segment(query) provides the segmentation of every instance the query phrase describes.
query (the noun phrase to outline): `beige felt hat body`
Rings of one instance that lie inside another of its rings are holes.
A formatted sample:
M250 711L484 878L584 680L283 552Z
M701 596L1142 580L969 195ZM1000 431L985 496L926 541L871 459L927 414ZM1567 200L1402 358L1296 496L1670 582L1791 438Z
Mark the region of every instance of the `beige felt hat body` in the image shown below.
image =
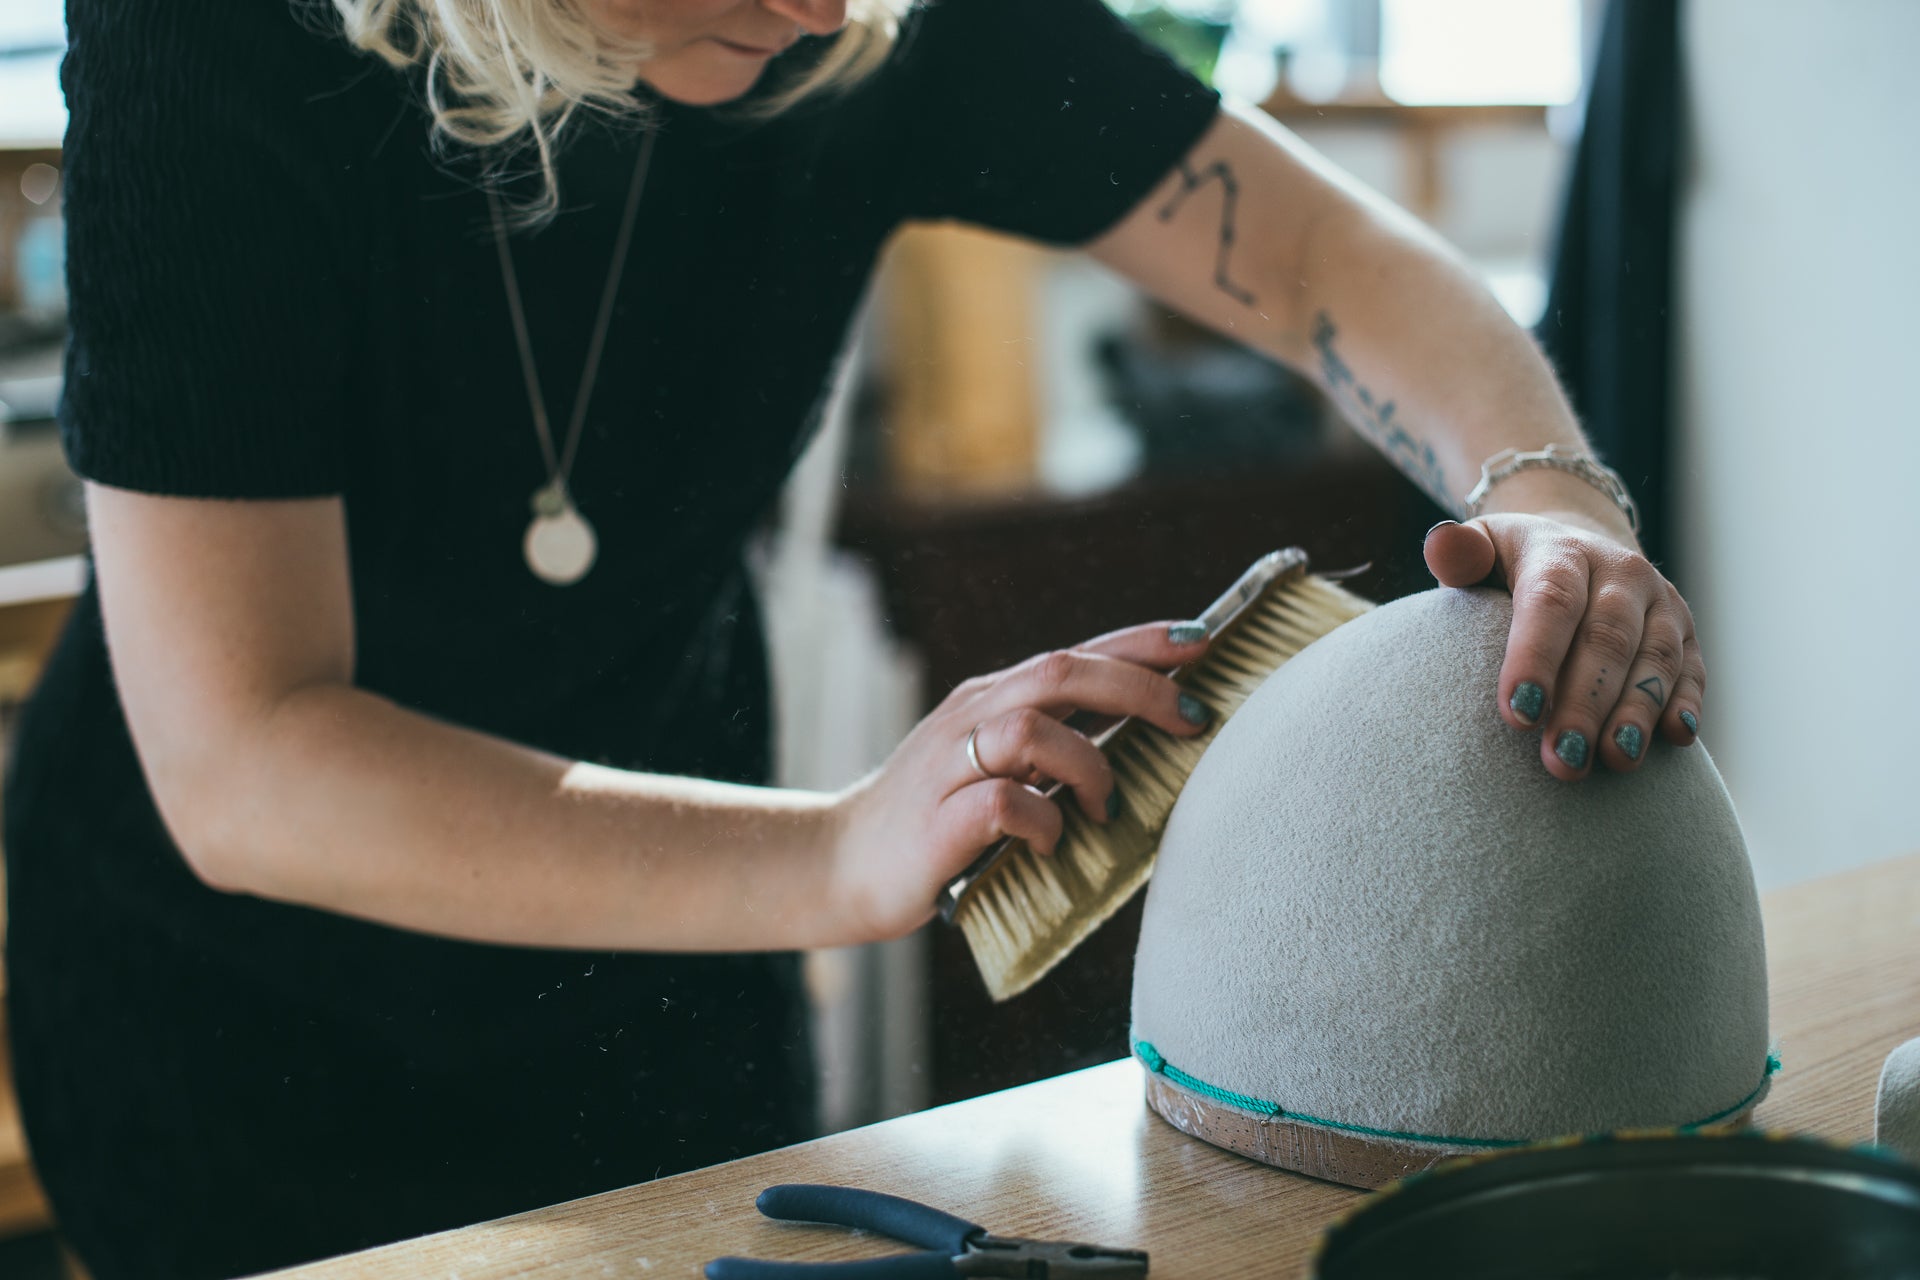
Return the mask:
M1133 989L1133 1035L1157 1110L1190 1131L1276 1163L1356 1183L1385 1179L1312 1153L1347 1142L1414 1153L1387 1177L1456 1151L1622 1128L1704 1125L1739 1115L1760 1096L1770 1066L1762 926L1743 839L1725 788L1704 749L1654 742L1637 772L1562 784L1541 767L1538 735L1511 730L1493 702L1512 609L1505 592L1438 590L1394 602L1336 630L1284 665L1225 726L1188 782L1166 830L1145 910Z

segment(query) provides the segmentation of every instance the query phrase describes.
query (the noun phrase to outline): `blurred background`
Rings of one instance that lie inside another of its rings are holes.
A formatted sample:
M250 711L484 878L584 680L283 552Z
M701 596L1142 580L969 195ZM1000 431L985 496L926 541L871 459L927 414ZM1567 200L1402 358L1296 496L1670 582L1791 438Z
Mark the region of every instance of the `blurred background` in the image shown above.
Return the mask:
M1259 104L1335 161L1433 225L1468 257L1515 319L1539 332L1601 450L1641 498L1651 553L1694 605L1712 677L1703 734L1737 801L1762 890L1920 848L1911 720L1920 710L1920 594L1905 552L1920 545L1920 418L1913 406L1920 118L1904 63L1920 40L1920 4L1892 0L1110 0L1140 31L1225 92ZM781 769L788 784L837 788L875 766L914 720L960 679L1124 623L1197 612L1263 550L1298 543L1324 568L1370 565L1357 589L1380 600L1427 586L1419 538L1440 513L1354 436L1302 378L1173 318L1091 261L964 228L927 225L898 236L874 285L834 411L768 529L759 555L780 683ZM82 570L84 515L53 424L65 308L60 203L60 0L8 0L0 24L0 716L25 695ZM1034 992L1001 1010L988 1007L962 944L944 932L813 960L828 1117L851 1125L1122 1055L1136 906ZM45 1228L17 1132L0 1104L0 1236Z

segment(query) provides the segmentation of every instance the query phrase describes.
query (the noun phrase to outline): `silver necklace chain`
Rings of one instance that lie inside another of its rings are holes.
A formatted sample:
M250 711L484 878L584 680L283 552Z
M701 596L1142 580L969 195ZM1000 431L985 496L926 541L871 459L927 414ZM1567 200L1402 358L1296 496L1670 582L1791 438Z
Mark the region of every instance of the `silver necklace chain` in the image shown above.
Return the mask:
M549 475L536 497L557 489L559 497L566 495L568 481L580 441L634 227L657 134L651 126L646 130L633 172L622 217L563 448L556 454L509 246L506 224L497 195L490 189L487 194L497 251L531 412Z

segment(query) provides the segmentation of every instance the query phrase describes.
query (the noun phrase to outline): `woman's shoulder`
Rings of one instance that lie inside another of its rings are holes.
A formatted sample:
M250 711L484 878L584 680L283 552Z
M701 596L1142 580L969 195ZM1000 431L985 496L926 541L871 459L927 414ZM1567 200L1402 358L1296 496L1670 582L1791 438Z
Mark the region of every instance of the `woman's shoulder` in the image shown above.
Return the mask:
M1147 42L1103 0L924 0L907 17L888 63L876 78L867 116L883 119L883 140L899 159L901 198L908 218L954 218L1055 243L1080 244L1108 227L1185 153L1217 112L1217 95Z
M331 0L198 0L174 4L128 4L123 0L68 0L68 53L61 73L71 119L69 143L96 141L103 125L111 135L142 115L187 145L232 131L259 137L281 123L338 122L339 116L377 96L393 102L407 91L403 74L349 44Z
M1151 88L1156 95L1212 97L1210 92L1145 41L1106 0L917 0L903 18L891 56L877 77L904 98L927 100L936 110L948 107L961 122L980 111L993 112L1003 103L1015 111L1073 112L1110 90L1124 99L1135 88Z

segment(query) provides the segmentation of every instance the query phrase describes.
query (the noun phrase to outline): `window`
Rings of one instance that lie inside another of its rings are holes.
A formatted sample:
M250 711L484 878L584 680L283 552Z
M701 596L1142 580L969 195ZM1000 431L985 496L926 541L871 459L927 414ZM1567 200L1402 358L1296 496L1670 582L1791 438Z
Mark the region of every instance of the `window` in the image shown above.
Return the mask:
M61 0L8 0L0 9L0 148L34 149L57 146L65 130L66 111L58 80L59 63L65 47L65 32Z
M1379 79L1386 96L1413 105L1514 103L1563 104L1574 100L1581 87L1581 16L1579 0L1381 0Z
M1574 100L1581 86L1582 0L1108 0L1109 4L1179 60L1224 91L1258 102L1277 91L1312 101L1380 97L1408 105L1559 104Z

